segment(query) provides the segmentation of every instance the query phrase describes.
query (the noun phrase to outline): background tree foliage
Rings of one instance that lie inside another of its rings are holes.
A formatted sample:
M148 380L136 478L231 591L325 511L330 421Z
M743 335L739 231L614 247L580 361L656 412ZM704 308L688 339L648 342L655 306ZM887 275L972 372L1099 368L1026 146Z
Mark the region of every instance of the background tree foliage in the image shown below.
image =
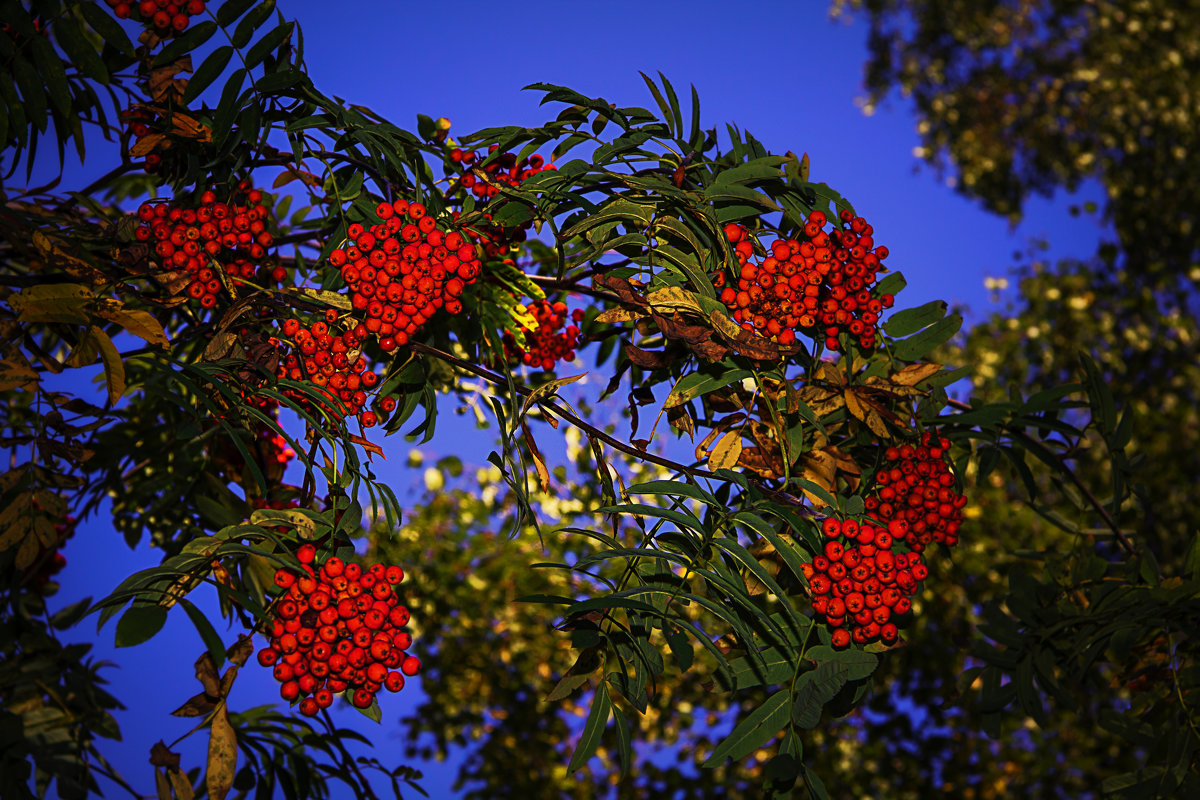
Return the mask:
M1197 172L1196 118L1200 105L1200 10L1194 2L1079 0L975 3L968 0L837 0L834 11L858 10L869 20L871 57L864 73L870 109L897 89L916 106L924 160L953 175L955 189L1002 215L1017 216L1031 193L1049 194L1059 188L1074 189L1087 179L1099 180L1106 193L1105 212L1116 230L1128 279L1156 283L1175 276L1197 281L1196 216L1200 190L1190 177Z

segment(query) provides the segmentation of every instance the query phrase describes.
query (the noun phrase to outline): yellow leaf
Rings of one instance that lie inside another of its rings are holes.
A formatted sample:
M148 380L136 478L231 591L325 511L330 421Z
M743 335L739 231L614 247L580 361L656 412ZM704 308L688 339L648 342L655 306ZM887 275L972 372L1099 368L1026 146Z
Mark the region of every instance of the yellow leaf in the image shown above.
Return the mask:
M318 290L307 287L301 290L301 294L306 297L317 301L325 305L344 310L352 310L352 303L350 298L346 294L324 290Z
M915 363L907 366L891 377L891 382L904 386L914 386L931 377L942 369L942 365L933 363Z
M146 311L135 309L124 309L112 320L121 326L130 333L142 339L151 345L156 345L165 349L169 346L169 340L161 323L153 315Z
M111 339L103 330L96 326L92 326L85 335L94 341L104 365L107 386L110 405L115 404L123 395L125 388L125 372L123 363L120 355Z
M166 137L166 134L159 132L152 132L137 141L129 150L130 157L137 158L147 155L154 151L163 141Z
M32 389L40 380L39 374L28 361L24 354L15 348L10 348L4 360L0 360L0 391L5 391L17 388Z
M50 322L87 323L90 319L86 309L95 299L94 293L88 288L78 284L47 284L28 288L8 298L9 304L18 315L20 320L26 322Z
M290 523L300 537L306 539L314 537L316 529L316 523L312 518L296 510L284 509L259 509L252 512L249 520L251 524L266 527L276 526L283 522Z
M731 468L736 466L743 450L742 436L739 430L726 432L717 442L708 459L709 468L713 471L724 468Z
M652 307L658 308L679 309L692 311L698 314L704 314L696 296L692 293L677 287L667 287L651 292L645 296L647 301Z
M843 393L843 398L848 411L856 418L865 422L867 409L863 405L851 389L846 389Z

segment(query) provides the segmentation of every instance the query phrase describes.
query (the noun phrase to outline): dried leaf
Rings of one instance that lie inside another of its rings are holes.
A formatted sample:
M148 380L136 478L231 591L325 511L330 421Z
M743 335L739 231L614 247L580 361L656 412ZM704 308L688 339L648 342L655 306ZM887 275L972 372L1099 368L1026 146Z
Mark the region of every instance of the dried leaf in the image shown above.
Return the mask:
M161 132L151 132L134 143L129 149L129 155L133 158L139 158L148 155L158 149L166 138L166 134Z
M597 315L595 319L596 323L618 323L638 320L646 316L645 312L619 307L615 307L604 311Z
M543 458L529 429L524 419L521 419L521 427L524 434L524 441L529 450L537 472L539 480L539 484L543 493L548 493L550 486L550 476Z
M942 365L933 363L916 363L907 366L890 377L890 381L896 385L912 387L933 376L942 369Z
M669 356L666 351L652 351L643 349L627 342L622 346L626 356L634 365L647 369L655 369L669 366L675 359Z
M94 341L99 351L104 367L110 405L115 404L123 395L125 388L125 371L123 362L120 355L111 339L103 330L96 326L92 326L85 335Z
M205 361L219 360L228 356L237 342L237 334L230 330L222 330L213 336L205 348L202 358Z
M206 652L197 659L194 666L196 678L201 682L206 694L220 699L220 679L214 662L210 654Z
M253 642L252 638L244 634L239 634L237 641L232 647L228 648L226 655L227 659L232 663L240 667L245 665L254 651Z
M151 345L156 345L165 349L169 347L169 340L161 323L153 315L146 311L135 309L123 309L113 317L106 317L120 325L128 332L142 339Z
M178 708L171 712L172 716L189 717L206 716L216 708L219 698L204 692L202 692L193 696Z
M370 461L372 456L377 455L386 460L386 456L382 448L378 445L359 435L351 435L349 438L350 441L361 446L368 455Z
M172 132L181 137L207 143L212 141L212 134L211 129L200 122L192 116L175 111L171 116Z
M237 760L236 734L228 718L226 707L222 706L217 711L212 720L210 734L205 784L209 797L213 800L223 800L232 786L235 775Z
M49 322L86 323L91 319L88 310L95 298L94 292L87 287L77 284L44 284L27 288L7 298L10 306L18 315L19 319L24 322Z
M739 457L739 465L767 479L782 477L784 473L784 466L782 460L779 456L777 449L769 451L759 447L746 447Z

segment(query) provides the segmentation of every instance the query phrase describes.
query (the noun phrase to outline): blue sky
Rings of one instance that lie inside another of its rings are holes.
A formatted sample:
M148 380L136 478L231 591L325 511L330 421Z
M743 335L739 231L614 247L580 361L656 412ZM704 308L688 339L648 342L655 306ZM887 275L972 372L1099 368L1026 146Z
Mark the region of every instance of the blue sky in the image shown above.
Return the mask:
M520 91L533 82L558 83L621 105L654 106L638 72L663 73L683 92L690 83L699 90L705 127L732 122L751 132L774 152L809 153L812 178L837 188L875 226L875 240L891 249L888 265L905 273L909 287L897 302L902 308L939 298L967 307L969 321L995 309L983 284L986 276L1003 276L1031 236L1051 241L1050 257L1090 255L1101 232L1094 218L1069 216L1069 203L1102 199L1096 186L1086 186L1078 197L1031 201L1024 221L1015 228L956 195L912 154L919 141L909 103L894 96L867 118L858 107L866 34L865 25L830 21L821 2L529 2L521 4L279 1L283 15L301 22L310 74L322 92L368 107L403 126L415 127L416 113L451 119L452 135L498 124L538 124L556 115L556 107L538 108L539 93ZM202 646L184 616L173 614L165 631L146 645L114 653L111 625L98 636L97 654L124 664L106 673L115 694L132 707L119 716L125 740L103 748L113 764L142 791L151 791L148 748L161 738L169 742L191 726L167 714L194 693L190 666ZM64 552L68 559L57 604L103 595L132 570L157 564L158 554L143 547L131 554L101 515L86 522ZM256 705L277 696L269 671L251 665L241 675L230 702L236 706ZM394 729L387 725L414 699L418 683L400 695L382 698L386 722L378 736L380 758L397 751ZM425 788L435 797L449 797L454 770L449 765L413 764L426 772ZM428 454L453 453L457 433L447 415ZM390 457L399 491L420 480L420 470L405 473L403 454ZM204 737L195 735L183 749L185 767L202 764ZM69 171L66 189L108 169L104 162ZM73 641L91 634L87 625L69 635ZM338 720L353 723L358 716L349 711ZM91 150L103 159L104 146Z

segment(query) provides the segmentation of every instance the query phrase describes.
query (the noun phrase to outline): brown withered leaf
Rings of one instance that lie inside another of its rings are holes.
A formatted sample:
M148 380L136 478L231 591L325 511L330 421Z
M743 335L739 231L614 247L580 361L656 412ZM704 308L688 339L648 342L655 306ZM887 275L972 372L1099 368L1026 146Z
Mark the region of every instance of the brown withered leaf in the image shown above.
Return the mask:
M655 369L669 366L675 359L666 350L654 351L642 349L630 343L623 344L623 350L627 358L635 365L647 369Z
M164 103L181 99L187 83L186 79L177 79L175 76L184 71L189 72L193 71L191 54L189 54L152 70L148 76L147 89L150 96L155 102ZM155 109L161 113L162 109Z
M524 418L521 419L521 428L524 435L524 441L529 450L535 466L538 476L539 482L542 492L548 493L550 488L550 476L544 460L534 438L531 433Z
M180 765L180 755L171 751L161 740L152 746L149 761L153 766L178 769Z
M644 293L639 292L630 281L614 276L602 274L594 276L593 281L597 287L611 291L627 304L636 308L648 308Z
M156 795L159 800L172 800L172 794L169 781L166 774L161 768L155 767L154 771Z
M377 455L386 460L386 455L381 447L360 435L350 435L349 440L355 444L361 446L368 455L368 460L372 460L373 455Z
M245 665L254 651L253 642L252 638L245 634L239 634L237 640L234 645L227 649L226 654L227 659L232 663L240 667Z
M278 188L298 179L310 187L317 187L321 185L321 180L310 172L290 165L274 180L273 188Z
M189 699L182 705L170 713L174 716L183 717L190 717L207 716L215 709L219 701L219 697L211 695L206 692L200 692Z
M157 272L152 275L153 279L163 286L166 291L172 295L178 295L184 291L192 281L192 277L185 271L183 272ZM187 298L185 296L180 302L186 302Z
M210 654L206 652L194 663L195 676L201 683L206 693L214 697L220 698L220 679L214 662Z
M710 361L721 361L729 351L728 348L713 341L713 331L706 327L682 321L677 313L668 317L652 312L651 317L665 336L670 339L682 341L696 354Z
M778 478L784 474L784 466L777 450L769 451L759 447L748 447L743 449L738 461L738 464L746 469L754 472L764 478Z
M690 438L694 438L695 430L695 423L688 408L687 404L684 404L666 409L666 415L668 422L671 426L688 434Z

